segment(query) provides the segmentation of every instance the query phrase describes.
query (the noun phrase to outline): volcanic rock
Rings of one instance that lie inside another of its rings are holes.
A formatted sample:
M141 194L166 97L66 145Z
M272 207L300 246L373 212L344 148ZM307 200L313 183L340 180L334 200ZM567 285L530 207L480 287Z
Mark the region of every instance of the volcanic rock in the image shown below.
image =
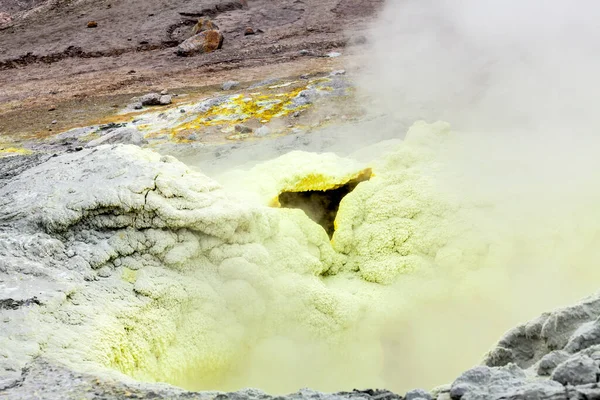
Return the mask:
M252 129L249 127L242 125L236 125L235 128L235 132L238 133L245 134L252 133Z
M219 30L219 28L213 21L208 18L200 18L196 24L192 29L192 31L193 35L197 35L198 33L211 30Z
M169 95L162 95L158 93L150 93L145 95L140 98L140 103L144 106L153 106L166 105L171 104L173 98Z
M168 105L172 103L172 96L170 95L161 95L159 99L159 104L162 105Z
M179 56L192 56L196 54L209 53L221 48L223 43L223 36L218 30L207 30L196 35L186 40L178 46L176 54Z
M587 356L578 354L558 366L552 374L551 379L565 385L571 385L575 386L588 384L597 382L597 377L600 372L599 363Z

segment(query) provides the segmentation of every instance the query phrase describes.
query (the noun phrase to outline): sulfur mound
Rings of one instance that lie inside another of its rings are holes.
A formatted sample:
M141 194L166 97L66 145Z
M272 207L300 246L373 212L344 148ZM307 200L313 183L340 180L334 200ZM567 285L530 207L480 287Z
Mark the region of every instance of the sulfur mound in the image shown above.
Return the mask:
M544 203L527 203L527 194L465 190L465 172L456 167L456 150L469 147L444 123L416 123L408 133L406 139L384 157L366 164L331 154L293 152L245 171L223 175L224 186L173 158L128 145L101 146L55 157L33 157L0 164L0 385L0 391L16 391L52 380L89 383L92 378L135 386L131 379L146 382L165 382L191 390L235 390L252 385L273 393L290 392L302 386L334 391L346 387L436 385L474 364L500 331L515 323L514 319L529 317L521 305L543 310L595 286L597 246L596 202L562 202L579 198L544 196ZM506 394L506 388L558 396L566 383L587 391L598 364L597 300L591 300L580 307L557 312L511 331L487 357L486 365L464 375L438 398L485 398L491 386ZM298 209L289 208L289 193L301 196L309 191L323 194L316 209L329 217L318 219L302 197ZM532 373L553 379L549 385L526 382ZM334 234L308 217L334 225ZM531 298L531 284L546 285ZM551 271L560 287L544 279Z
M169 157L132 146L102 147L53 158L20 174L0 189L0 235L2 298L11 299L0 311L6 320L0 338L2 377L7 381L20 379L21 371L40 355L74 369L108 375L116 371L144 381L168 382L191 389L239 387L229 376L241 376L242 383L252 371L246 364L266 362L261 356L306 343L303 352L319 352L319 345L337 349L317 362L337 362L345 346L355 339L343 331L355 328L365 312L363 299L327 286L318 278L339 261L324 231L299 211L248 205L228 195L217 183ZM280 360L269 358L272 369L287 365L286 353ZM361 380L360 375L371 367L366 364L364 369L338 379ZM275 391L291 385L285 382L262 386ZM305 378L326 384L328 377L309 376Z

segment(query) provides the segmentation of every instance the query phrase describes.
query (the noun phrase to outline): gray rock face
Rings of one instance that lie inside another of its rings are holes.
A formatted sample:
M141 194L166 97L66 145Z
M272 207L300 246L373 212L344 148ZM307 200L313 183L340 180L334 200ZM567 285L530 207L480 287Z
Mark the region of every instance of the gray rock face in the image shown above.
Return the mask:
M523 370L513 364L498 368L491 368L484 366L476 367L463 373L451 386L450 395L452 399L462 399L466 400L492 398L487 396L499 396L507 392L513 391L524 385L524 380L526 376Z
M587 356L578 354L557 366L551 376L551 379L565 385L573 385L571 386L583 385L597 382L600 372L599 363Z
M537 362L544 356L554 350L563 350L570 342L569 351L578 351L587 346L594 344L597 339L597 332L594 324L585 324L594 322L600 315L600 297L596 295L586 299L578 304L541 315L539 318L510 330L489 353L484 360L484 364L490 366L501 366L512 362L523 368L528 368Z
M600 344L600 323L599 318L595 320L581 325L572 335L564 349L566 352L573 353L577 352L590 347L590 346Z
M598 320L600 313L600 295L594 295L575 305L544 314L529 322L510 330L484 359L485 366L477 367L463 374L452 385L450 393L452 399L543 399L564 400L600 398L600 390L597 383L600 376L600 332Z

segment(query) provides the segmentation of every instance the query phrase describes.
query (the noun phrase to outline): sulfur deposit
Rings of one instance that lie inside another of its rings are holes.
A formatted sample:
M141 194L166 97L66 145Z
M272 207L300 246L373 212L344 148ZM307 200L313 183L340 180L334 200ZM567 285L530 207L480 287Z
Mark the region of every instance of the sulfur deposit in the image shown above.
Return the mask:
M329 154L291 153L253 168L222 175L224 186L172 157L128 145L106 145L56 157L20 158L5 162L3 169L14 171L0 187L0 284L1 302L0 361L3 392L16 398L39 379L61 379L74 373L86 383L87 376L136 388L134 381L168 383L190 390L234 390L255 386L272 393L292 392L302 386L331 391L349 387L389 387L396 390L441 384L481 359L500 332L553 304L576 299L584 289L591 292L599 273L586 262L596 257L597 239L590 216L597 212L595 205L582 201L576 213L561 213L560 205L552 201L524 218L529 205L506 204L502 196L482 190L470 193L460 186L465 178L455 159L471 140L443 123L416 123L401 143L369 163ZM314 191L327 194L354 181L337 206L332 237L305 211L276 204L282 193ZM550 282L530 302L540 305L519 311L523 300L519 284L541 283L549 271L572 284L557 293ZM559 345L542 348L532 360L521 361L520 350L493 350L487 363L494 366L514 362L526 368ZM549 251L558 238L556 228L578 230L573 239L562 237L562 247ZM540 217L553 208L554 221L544 226ZM500 297L507 287L513 287L512 297ZM571 267L560 261L569 258L578 262ZM575 277L586 274L586 283Z

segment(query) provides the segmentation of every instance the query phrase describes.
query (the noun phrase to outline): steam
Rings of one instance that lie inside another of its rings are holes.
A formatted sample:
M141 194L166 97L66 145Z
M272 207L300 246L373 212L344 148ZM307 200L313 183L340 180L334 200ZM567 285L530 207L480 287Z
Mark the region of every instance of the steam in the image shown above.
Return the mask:
M457 375L481 361L486 351L510 328L552 308L573 302L595 291L600 277L600 237L597 226L600 216L600 141L596 133L600 116L595 107L600 67L600 27L595 20L600 11L600 3L583 0L575 4L556 0L399 0L387 2L372 30L367 46L360 49L358 76L359 96L372 114L382 116L332 137L340 140L337 150L348 152L377 140L403 137L407 127L420 118L432 122L443 120L452 124L454 131L437 153L428 177L435 186L435 196L452 205L452 219L461 225L452 241L430 250L433 267L400 276L390 287L367 282L350 273L310 280L297 294L318 289L322 299L362 309L341 318L339 337L318 339L303 330L303 324L289 317L324 314L321 310L297 300L294 293L277 299L275 310L281 310L281 326L271 331L260 316L254 321L263 338L249 346L234 371L219 383L219 390L253 386L281 394L305 386L331 391L363 387L385 387L401 393L415 387L429 388L451 382ZM358 150L355 156L363 160L390 148L388 144ZM296 287L297 279L283 276L272 287ZM313 137L309 150L320 150L330 144ZM462 256L474 254L474 261L467 264ZM343 309L331 307L329 317ZM371 302L353 304L355 297Z
M362 62L366 69L362 76L361 85L389 114L407 119L446 120L461 129L506 131L506 129L559 131L572 128L576 120L578 127L591 127L599 118L595 112L596 88L600 79L596 72L600 64L598 55L600 28L593 22L600 8L596 2L583 0L576 5L562 0L520 2L516 0L497 2L491 0L425 1L403 0L388 2L372 32L371 46Z
M573 302L597 290L600 243L596 223L600 217L600 171L597 100L600 27L593 21L600 11L600 4L590 1L571 3L565 1L423 0L388 1L374 25L368 50L364 48L358 82L361 92L370 98L370 111L387 114L388 126L398 129L420 119L449 121L457 132L439 159L445 170L434 175L441 195L460 201L463 218L489 239L485 245L486 263L467 273L461 265L449 264L426 276L400 277L393 296L400 305L384 330L387 367L385 374L387 387L400 391L419 386L428 388L452 381L461 371L478 363L487 349L509 328L550 309ZM466 242L455 247L472 245Z

